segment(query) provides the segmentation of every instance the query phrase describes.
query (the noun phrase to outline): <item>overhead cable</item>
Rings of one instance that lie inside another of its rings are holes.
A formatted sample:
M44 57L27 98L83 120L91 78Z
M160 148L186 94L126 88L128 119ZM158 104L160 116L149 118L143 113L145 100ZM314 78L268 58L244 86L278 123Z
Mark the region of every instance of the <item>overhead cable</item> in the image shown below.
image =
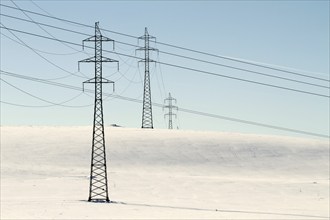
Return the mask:
M330 136L322 134L301 130L289 128L273 125L252 121L236 118L215 114L208 113L200 111L183 108L180 108L179 111L191 114L219 119L240 123L256 126L268 128L272 129L301 134L318 137L325 138L330 138ZM1 75L5 75L32 81L51 85L73 90L82 91L82 88L70 85L59 83L41 79L31 77L2 70L0 69ZM104 95L127 101L138 103L142 103L142 100L137 99L114 94L104 93ZM163 108L163 104L153 102L152 105L156 107ZM85 89L85 92L93 93L93 90Z
M275 75L270 74L261 72L260 71L250 70L249 69L232 66L210 61L194 58L190 56L186 56L169 52L160 50L159 53L178 57L191 60L209 64L219 66L236 70L251 73L268 77L275 78L279 79L307 85L323 88L330 89L330 87L318 84L303 81ZM88 34L81 32L72 30L43 23L24 19L22 18L17 17L4 14L0 14L2 16L27 22L31 22L40 25L56 29L86 36L90 36ZM119 41L116 40L116 44L117 43L134 47L139 47L136 45Z
M182 65L173 64L162 62L155 62L161 64L168 66L174 67L187 70L201 73L214 76L221 77L233 80L243 81L244 82L256 84L264 86L271 87L284 90L312 95L321 97L330 98L330 96L312 92L285 87L266 83L235 77L230 76L216 73L197 69L189 67L181 66ZM58 39L32 33L10 28L4 27L0 27L1 28L5 28L5 29L17 32L26 34L43 38L58 41L60 41L74 45L79 45L80 47L80 44ZM116 52L115 51L103 50L103 51L120 55L137 59L142 59L139 57ZM93 47L85 46L85 48L88 48L93 49Z
M254 62L250 62L245 60L235 58L219 55L209 53L184 47L158 41L154 43L157 43L161 45L162 45L192 52L201 54L218 58L224 59L241 63L259 67L272 70L283 72L303 77L310 78L323 81L329 82L329 79L322 78L308 75L289 70L269 66ZM17 10L21 10L22 11L40 16L51 18L57 20L63 21L74 24L90 28L94 28L95 27L91 25L87 25L82 23L60 18L31 11L14 7L8 5L0 4L1 6ZM107 32L127 37L138 39L138 37L133 35L123 33L106 29L105 30L104 28L100 30Z

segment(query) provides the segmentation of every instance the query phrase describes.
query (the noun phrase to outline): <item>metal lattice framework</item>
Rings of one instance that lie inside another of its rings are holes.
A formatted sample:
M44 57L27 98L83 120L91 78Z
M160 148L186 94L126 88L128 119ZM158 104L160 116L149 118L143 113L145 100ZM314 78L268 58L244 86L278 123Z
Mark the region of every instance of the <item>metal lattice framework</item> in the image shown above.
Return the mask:
M168 108L169 112L168 113L164 115L164 117L168 116L169 120L168 125L168 129L173 129L173 125L172 118L173 116L177 117L177 115L173 113L173 109L178 110L178 107L173 105L173 100L176 104L176 99L171 96L171 93L169 93L169 97L165 99L164 100L165 106L164 104L163 108ZM167 106L166 104L167 101Z
M108 192L107 168L106 163L105 141L104 134L103 106L102 101L102 83L110 83L114 84L114 82L103 78L102 75L102 62L119 62L102 56L102 41L112 41L114 44L114 41L106 37L102 36L99 27L99 22L95 22L95 35L84 40L83 41L83 48L84 46L84 42L95 42L95 56L90 58L85 59L78 62L78 64L81 62L95 62L95 77L82 83L93 83L95 86L95 98L94 113L93 132L92 149L91 164L90 181L89 194L88 201L97 202L110 202Z
M144 52L145 58L139 61L140 62L144 62L145 66L144 85L143 105L142 120L142 128L149 128L153 129L152 107L151 96L150 74L149 67L149 63L152 62L156 62L149 58L149 51L151 50L158 51L158 50L149 46L149 40L152 39L156 39L156 38L148 34L147 28L145 28L145 33L143 36L139 37L139 39L144 40L145 44L144 47L142 47L136 50L143 50Z

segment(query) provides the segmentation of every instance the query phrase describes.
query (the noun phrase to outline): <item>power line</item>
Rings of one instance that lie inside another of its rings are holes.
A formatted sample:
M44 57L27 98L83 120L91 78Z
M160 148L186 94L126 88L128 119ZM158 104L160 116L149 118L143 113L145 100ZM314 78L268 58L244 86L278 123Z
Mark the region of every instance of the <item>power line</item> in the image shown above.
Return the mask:
M25 105L17 103L9 102L1 100L0 99L0 103L4 103L5 104L19 107L30 108L43 108L50 107L59 106L58 104L42 105ZM89 105L73 106L62 106L60 107L75 108L80 108L92 106L94 104L87 104ZM85 93L82 93L78 95L80 96L82 94L84 94Z
M29 14L21 10L21 9L13 0L9 0L26 16L26 17L30 19L31 22L35 24L42 30L50 36L54 38L57 38L49 32L40 25L35 23L35 21L28 15ZM77 50L74 48L70 46L63 43L61 43L65 46L78 52L79 52L81 51Z
M90 25L88 25L81 23L60 18L54 16L46 15L41 13L35 12L28 10L24 9L20 9L12 6L1 4L0 5L1 6L9 8L16 10L24 11L26 12L40 16L51 18L57 20L62 21L73 24L90 28L94 28L94 26ZM135 38L137 39L138 37L131 35L118 32L114 31L107 30L103 28L100 28L101 31L104 31L120 35L128 37Z
M187 109L180 108L180 112L182 112L204 116L220 119L232 121L247 124L252 125L269 128L279 130L286 131L303 134L320 137L326 138L330 138L330 136L316 133L299 130L288 128L277 126L267 124L251 121L239 119L231 117L229 117L213 114Z
M330 138L330 136L322 134L310 132L302 130L294 129L283 127L262 123L251 121L241 119L237 118L229 117L216 114L213 114L190 109L180 108L180 112L183 112L196 115L213 118L230 121L240 123L261 127L263 127L278 130L295 133L324 138ZM80 87L54 82L37 78L30 77L6 71L0 70L1 75L6 75L12 77L19 78L36 82L64 88L69 89L81 91L83 90ZM138 103L142 103L142 100L137 99L123 96L110 94L105 92L104 95L112 97L126 101ZM153 106L161 108L164 105L153 102ZM89 89L85 89L85 92L93 93L94 91Z
M260 72L258 71L250 70L243 68L236 67L229 65L222 64L220 63L212 62L200 59L191 57L192 56L186 56L168 52L164 51L159 51L159 54L160 53L173 56L182 58L196 61L213 65L219 66L236 70L255 74L273 78L294 82L317 87L329 89L330 87L308 82L303 81L274 75ZM82 32L80 32L55 26L39 22L33 21L31 21L17 17L4 14L0 14L2 16L8 17L14 19L20 20L22 21L35 23L35 24L53 28L59 30L66 31L82 35L90 36L89 35ZM139 46L119 41L115 41L118 43L134 47L138 47Z
M69 75L61 77L53 78L49 80L54 80L66 78L72 75L78 77L85 78L81 76L79 76L76 74L68 71L64 69L58 65L48 59L36 51L31 47L28 45L16 35L15 35L11 29L6 27L1 21L0 23L2 26L0 28L4 28L9 31L12 35L26 47L28 48L41 58L53 66L54 66L59 69L67 73L69 73ZM55 39L57 38L53 38L51 39Z
M155 43L166 46L188 51L205 55L214 57L228 60L246 64L263 68L278 71L287 73L303 77L310 78L323 81L329 82L329 79L319 78L321 77L316 77L292 71L282 69L264 65L253 62L249 62L244 60L213 54L206 52L201 51L188 48L171 44L167 43L159 42L155 42ZM21 9L6 5L0 4L1 6L17 10L25 11L26 12L40 16L51 18L57 20L63 21L74 24L90 28L94 28L93 26L60 18L35 12L29 10ZM131 35L115 31L104 29L100 29L103 31L112 33L127 37L138 39L138 37L136 36Z
M164 94L166 94L166 90L167 91L165 87L164 79L163 74L161 67L161 65L159 65L160 74L163 90L164 88ZM159 58L158 61L159 63Z
M330 98L330 96L312 92L302 90L294 89L287 87L279 86L271 84L250 80L225 75L207 71L197 69L183 66L179 65L162 62L157 62L157 63L169 66L187 70L202 73L209 75L226 78L245 82L250 83L271 87L284 90L312 95L321 97ZM45 36L19 30L5 27L0 27L1 28L5 28L5 29L17 32L26 34L43 38L57 41L61 41L78 46L79 44L54 38L47 37ZM141 59L138 57L121 53L116 52L107 50L103 50L110 53L114 53L120 55L137 59ZM93 48L91 47L85 46L88 48Z
M52 55L60 56L73 55L79 53L77 50L77 52L67 53L55 53L42 50L29 46L34 50L41 53ZM14 42L23 46L25 47L27 46L17 40L14 39L3 33L0 33L0 34Z
M237 59L213 54L196 50L190 49L185 47L177 46L170 44L160 42L156 42L159 44L175 48L197 53L214 57L228 60L246 64L264 68L267 69L283 72L295 75L318 80L329 82L329 80L327 79L321 78L299 73L287 70L285 70L273 67L263 65L255 63L245 61Z
M25 34L34 36L50 40L58 41L74 45L78 46L82 46L80 44L68 41L57 39L59 38L53 38L37 34L36 34L29 32L18 30L19 29L8 28L4 26L2 27L0 27L1 28L2 28L16 32ZM86 46L84 47L92 49L92 47ZM109 52L111 51L107 51L105 52Z
M77 98L83 94L83 92L80 93L72 98L69 99L61 102L59 103L55 103L42 98L38 96L32 94L12 84L1 78L0 79L0 80L7 84L8 85L23 93L41 101L51 104L52 105L42 106L38 106L41 107L46 107L57 106L73 108L77 108L90 106L92 105L84 105L78 106L64 105L64 104L73 100ZM14 103L4 102L8 104L12 104ZM26 107L28 106L26 105L20 105ZM16 103L15 105L17 105Z
M324 88L325 88L329 89L330 87L317 84L313 83L306 82L298 80L292 79L285 77L278 76L260 72L237 67L235 67L228 65L212 62L186 56L176 54L162 51L159 52L165 54L166 54L182 58L188 59L205 63L219 66L236 70L247 72L259 75L275 78L283 80L285 80L298 83Z
M225 75L211 72L207 71L199 70L194 68L186 67L174 64L159 62L161 64L165 65L179 68L192 71L203 73L210 75L227 78L229 79L241 81L256 84L271 87L285 90L302 93L323 97L330 98L330 96L317 93L310 92L296 89L289 88L287 87L279 86L271 84L264 83L256 81L239 78Z
M42 8L32 0L29 1L36 6L38 8L50 16L54 16Z
M38 108L51 107L55 105L25 105L11 102L7 102L7 101L0 100L0 103L4 103L5 104L14 106L18 107L33 108Z
M81 32L68 29L56 26L43 23L42 22L32 21L22 18L18 17L5 14L1 13L0 14L0 15L6 17L22 21L27 22L28 22L44 26L56 29L70 32L86 36L90 36L88 34Z

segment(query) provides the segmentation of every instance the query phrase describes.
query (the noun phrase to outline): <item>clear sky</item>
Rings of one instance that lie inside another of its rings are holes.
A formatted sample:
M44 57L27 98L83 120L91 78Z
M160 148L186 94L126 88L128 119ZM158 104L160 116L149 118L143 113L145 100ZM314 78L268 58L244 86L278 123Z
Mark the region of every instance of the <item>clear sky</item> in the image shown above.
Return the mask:
M12 1L2 0L2 4L33 11L89 25L99 21L102 28L136 36L143 36L145 27L158 41L218 55L232 57L277 66L310 76L329 79L329 1L35 1L15 1L15 6ZM176 98L178 107L214 114L329 135L329 98L283 90L176 68L158 64L151 64L152 101L161 105L169 92ZM1 70L43 79L50 79L55 82L81 87L84 80L94 76L93 64L82 64L79 73L77 61L93 56L93 50L86 48L83 53L81 47L48 40L24 34L1 29ZM35 96L51 102L58 103L77 97L64 105L76 106L89 105L75 108L57 106L45 107L20 107L1 103L1 125L91 125L93 118L93 97L88 93L42 84L13 77L1 75L3 80ZM35 24L3 16L8 15L94 35L93 29L31 14L28 17L20 11L1 6L1 23L6 27L72 42L79 44L86 36L46 27L41 28ZM262 76L251 73L180 58L160 53L152 53L151 58L157 61L189 67L224 75L322 94L329 95L329 89ZM136 59L105 52L105 56L120 61L119 73L115 64L104 64L103 75L109 79L115 81L115 94L133 98L142 99L143 90L142 79L144 72L143 65L138 66ZM173 126L189 130L208 130L251 133L291 135L297 134L185 113L179 110ZM104 103L105 125L118 124L125 127L141 127L142 104L107 97ZM151 43L151 45L159 50L222 64L329 87L329 82L251 66ZM34 98L1 81L1 101L30 106L46 106L50 104ZM154 128L167 128L162 108L153 107ZM115 40L142 46L143 42L135 39L103 31L103 35ZM143 53L135 52L135 48L115 43L115 52L142 57ZM112 43L104 43L104 49L112 50ZM104 90L112 94L112 87L105 84ZM69 73L76 73L79 77L73 76ZM66 78L53 80L60 77Z

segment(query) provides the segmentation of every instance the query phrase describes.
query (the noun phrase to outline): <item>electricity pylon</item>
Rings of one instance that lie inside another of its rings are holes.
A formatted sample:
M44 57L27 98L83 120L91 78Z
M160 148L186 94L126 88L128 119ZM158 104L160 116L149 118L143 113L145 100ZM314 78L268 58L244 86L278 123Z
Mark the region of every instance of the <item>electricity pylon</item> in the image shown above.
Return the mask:
M118 61L102 56L102 41L110 41L114 42L112 39L102 36L101 32L99 28L99 22L95 22L95 35L86 39L82 43L84 49L84 42L95 42L95 56L82 60L78 62L78 68L81 61L82 62L95 62L95 77L84 82L83 83L93 83L95 87L94 120L93 125L93 133L92 150L91 163L90 182L88 202L110 202L108 192L108 183L107 176L106 155L105 149L104 126L103 114L102 93L102 83L110 83L114 84L114 82L109 80L102 77L102 62L117 62L118 66Z
M149 58L149 52L150 50L157 51L159 51L158 50L149 46L149 40L152 39L156 39L156 38L148 34L147 28L145 28L145 34L137 39L143 39L145 43L144 47L139 48L136 50L143 50L146 57L138 62L144 62L145 66L144 85L143 105L142 120L142 128L149 128L153 129L152 105L151 98L150 74L149 67L149 63L152 62L156 62Z
M165 106L164 104L163 108L168 108L169 110L169 112L168 113L164 115L164 119L167 115L169 119L168 125L168 129L173 129L172 116L178 117L177 116L177 115L173 113L173 109L178 110L178 107L173 105L173 101L174 101L176 105L176 99L172 97L171 98L171 93L169 93L169 97L165 99L164 100ZM167 106L166 104L167 101Z

